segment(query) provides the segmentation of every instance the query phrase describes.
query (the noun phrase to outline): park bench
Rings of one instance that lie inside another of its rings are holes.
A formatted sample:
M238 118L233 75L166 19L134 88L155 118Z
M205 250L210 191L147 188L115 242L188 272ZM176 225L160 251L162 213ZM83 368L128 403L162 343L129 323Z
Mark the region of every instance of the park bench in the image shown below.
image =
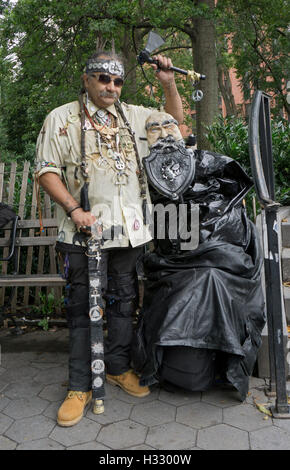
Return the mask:
M61 262L57 257L54 246L57 238L57 222L54 211L55 207L50 198L44 191L40 190L40 202L42 209L42 225L44 230L40 232L40 222L37 207L38 194L33 179L32 167L29 162L18 164L12 161L11 165L0 163L0 201L13 207L19 217L16 224L15 248L17 256L15 267L15 258L7 261L1 261L9 256L11 241L11 231L13 231L13 222L9 222L0 232L0 312L4 309L11 314L17 313L19 310L24 313L33 306L40 306L43 299L40 295L44 288L46 294L53 291L56 306L55 313L61 314L60 301L64 293L65 281L60 273L63 269ZM143 277L139 275L139 300L141 306L143 294Z
M11 206L19 217L16 223L15 244L15 256L8 260L1 261L8 258L11 247L11 230L13 230L13 221L8 223L1 231L0 244L0 309L6 305L11 313L15 313L18 307L25 309L32 305L40 305L41 301L40 292L45 288L46 293L53 292L57 304L62 296L65 282L59 273L59 267L54 247L57 235L57 222L54 212L54 208L48 195L41 191L38 195L33 179L32 169L29 162L20 163L12 162L11 165L0 163L0 201ZM42 209L42 222L43 230L40 232L40 222L37 209L37 200L39 196Z

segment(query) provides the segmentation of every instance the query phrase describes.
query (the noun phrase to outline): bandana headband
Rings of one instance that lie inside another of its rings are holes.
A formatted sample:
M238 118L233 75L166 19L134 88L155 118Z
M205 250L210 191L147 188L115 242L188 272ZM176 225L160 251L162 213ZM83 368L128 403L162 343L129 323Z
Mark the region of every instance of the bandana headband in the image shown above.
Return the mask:
M85 72L88 73L97 72L101 72L108 73L112 75L117 75L123 78L125 74L123 65L120 61L116 60L101 60L89 59L86 64Z

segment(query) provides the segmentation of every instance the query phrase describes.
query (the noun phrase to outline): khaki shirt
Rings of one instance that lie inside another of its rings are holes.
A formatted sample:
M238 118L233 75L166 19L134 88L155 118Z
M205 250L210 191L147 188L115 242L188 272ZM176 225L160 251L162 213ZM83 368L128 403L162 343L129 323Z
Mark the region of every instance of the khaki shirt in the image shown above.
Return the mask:
M104 248L127 247L130 242L133 247L147 243L152 239L148 225L143 225L142 206L142 200L140 196L140 186L136 172L138 168L135 153L130 135L116 109L112 104L108 109L117 119L120 135L120 144L122 152L125 152L129 167L124 184L116 184L117 173L114 167L114 161L108 155L108 149L102 145L102 157L100 154L96 131L91 125L87 117L85 139L86 156L90 178L89 189L89 197L91 212L102 221L104 229L114 226L119 227L119 236L105 242ZM80 191L84 181L80 170L81 158L81 148L80 141L81 133L80 112L78 100L54 109L46 118L37 141L36 159L37 163L36 173L40 176L48 171L59 175L76 201L80 202ZM152 109L122 103L123 111L135 134L136 143L141 159L149 154L144 124L147 118L151 113ZM76 226L61 207L57 205L58 231L58 240L67 243L72 243L76 230ZM91 117L98 109L92 102L88 101L87 107ZM147 202L150 203L149 191L147 186Z

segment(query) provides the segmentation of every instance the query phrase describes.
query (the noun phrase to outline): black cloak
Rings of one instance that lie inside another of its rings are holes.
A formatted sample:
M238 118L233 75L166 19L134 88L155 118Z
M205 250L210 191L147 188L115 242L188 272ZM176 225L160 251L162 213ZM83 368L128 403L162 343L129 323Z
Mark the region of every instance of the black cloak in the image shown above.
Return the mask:
M223 352L223 372L228 380L239 392L243 401L248 393L248 380L253 371L261 341L261 332L265 323L264 301L261 282L262 254L255 225L247 217L242 200L252 186L252 182L240 165L229 157L206 151L194 151L196 169L194 180L182 196L189 213L193 204L199 204L199 245L195 250L180 250L180 239L170 240L166 226L166 240L154 240L155 249L144 254L143 267L145 276L143 305L139 316L133 344L132 354L134 367L140 373L141 385L149 385L158 382L164 347L173 346L185 346L195 348L203 348ZM152 204L161 203L165 204L173 203L151 188Z

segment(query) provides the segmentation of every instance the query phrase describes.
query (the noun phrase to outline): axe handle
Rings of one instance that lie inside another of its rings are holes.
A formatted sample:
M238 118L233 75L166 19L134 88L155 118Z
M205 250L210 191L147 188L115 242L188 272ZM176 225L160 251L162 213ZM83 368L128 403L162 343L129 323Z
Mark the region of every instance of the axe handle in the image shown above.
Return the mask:
M160 66L159 61L154 59L151 59L150 57L150 63L157 65L160 70L171 70L184 75L192 75L193 72L198 79L199 80L203 80L207 77L203 74L200 74L196 72L192 71L188 71L174 66L169 67L171 68L165 69L161 67Z
M150 54L146 49L142 51L141 52L137 58L138 64L142 65L146 62L151 64L155 64L161 70L166 70L161 67L159 61L150 57ZM189 75L190 77L194 74L195 78L194 82L205 79L207 77L203 74L200 74L193 71L189 71L172 66L168 69L167 70L171 70L184 75Z

